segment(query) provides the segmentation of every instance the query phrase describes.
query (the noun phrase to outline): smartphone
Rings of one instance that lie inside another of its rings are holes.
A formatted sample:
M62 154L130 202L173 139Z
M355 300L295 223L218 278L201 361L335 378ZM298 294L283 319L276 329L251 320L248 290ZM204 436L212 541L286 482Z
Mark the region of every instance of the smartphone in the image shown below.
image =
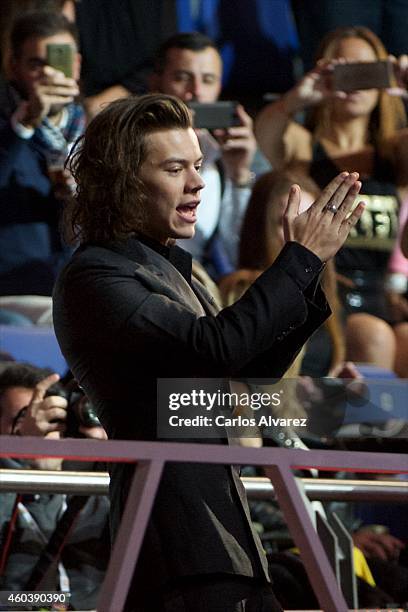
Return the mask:
M238 102L234 101L219 101L221 102L209 103L201 103L193 102L189 103L189 107L194 111L193 122L195 128L205 128L210 130L214 129L227 128L234 126L240 125L239 117L237 116L236 109Z
M47 44L47 64L53 68L62 72L67 77L73 78L73 59L74 59L72 46L68 44Z
M334 90L347 92L356 90L375 89L380 89L392 87L393 75L393 67L390 61L385 61L354 63L335 65L333 73L333 84Z

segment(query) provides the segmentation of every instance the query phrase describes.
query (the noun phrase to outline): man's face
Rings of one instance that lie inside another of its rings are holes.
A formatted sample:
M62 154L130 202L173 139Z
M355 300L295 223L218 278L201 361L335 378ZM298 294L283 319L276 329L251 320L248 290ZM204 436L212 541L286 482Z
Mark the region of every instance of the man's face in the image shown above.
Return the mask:
M167 51L165 65L161 73L154 75L153 86L159 92L176 96L185 102L196 101L202 103L211 103L216 101L220 93L221 88L222 66L221 58L218 52L212 47L208 47L201 51L193 51L185 49L173 48Z
M21 409L29 404L33 395L33 390L23 387L11 387L2 394L0 401L0 434L10 435L12 433L13 423L15 418Z
M80 57L78 53L74 39L68 32L63 32L49 37L43 38L34 36L26 39L21 49L19 56L10 60L10 75L12 79L18 86L23 95L28 96L32 90L34 85L41 81L44 77L44 68L47 63L47 44L68 44L72 46L74 52L73 71L73 78L77 81L79 80L80 64Z
M146 136L147 156L140 170L140 177L146 187L147 199L146 210L144 211L145 223L142 232L165 245L168 239L190 238L194 236L197 217L197 210L200 200L200 191L205 186L199 172L202 161L202 156L197 137L193 128L157 131Z

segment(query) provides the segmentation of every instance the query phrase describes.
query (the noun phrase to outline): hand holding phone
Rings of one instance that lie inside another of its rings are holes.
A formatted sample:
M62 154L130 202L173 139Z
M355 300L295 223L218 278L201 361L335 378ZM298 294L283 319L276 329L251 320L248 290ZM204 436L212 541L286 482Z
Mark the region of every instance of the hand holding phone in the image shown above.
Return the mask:
M74 48L68 44L52 44L47 46L47 63L42 70L41 77L33 82L28 93L28 100L22 102L19 108L19 121L27 127L36 128L41 122L44 117L58 114L63 107L72 102L79 93L78 85L72 76L74 71Z
M251 171L251 166L256 149L256 142L253 130L253 122L251 118L240 104L236 104L234 125L226 128L213 130L212 134L218 141L226 174L232 181L236 187L248 187L252 186L254 175Z
M393 67L395 76L395 82L386 92L391 95L400 97L404 99L408 99L408 55L403 55L396 59L394 56L389 56L390 61Z

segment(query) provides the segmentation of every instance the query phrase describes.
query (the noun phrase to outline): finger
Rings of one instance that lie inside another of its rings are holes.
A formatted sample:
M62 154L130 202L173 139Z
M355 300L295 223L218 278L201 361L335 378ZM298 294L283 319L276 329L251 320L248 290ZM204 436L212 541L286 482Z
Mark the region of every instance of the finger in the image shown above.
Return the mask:
M340 211L344 203L346 200L351 188L355 186L358 178L358 173L353 172L348 176L338 188L329 201L327 207L334 206ZM354 194L358 193L358 191Z
M308 72L306 76L312 76L316 74L320 75L319 76L323 73L332 71L334 66L339 60L337 60L319 59L316 64L316 66L312 70Z
M382 547L382 548L387 556L387 557L394 554L394 547L391 542L389 538L388 534L376 534L376 537L372 539L377 544Z
M242 125L248 127L252 127L253 122L251 117L247 114L244 108L240 103L236 107L236 114L240 121Z
M348 215L352 209L355 203L356 198L361 188L362 184L360 181L356 181L355 183L351 185L347 194L343 202L339 205L337 214L335 216L334 220L340 224L344 219Z
M365 207L365 203L363 202L359 202L357 206L354 210L351 215L342 222L342 226L347 225L350 229L357 223L364 211Z
M44 438L51 439L61 439L60 433L55 431L54 432L50 432L44 436Z
M377 543L376 538L374 533L368 532L364 532L360 533L358 532L353 535L353 539L356 546L362 550L365 556L370 557L372 556L381 558L386 560L385 550Z
M288 202L284 214L284 220L289 222L298 216L301 198L301 191L299 185L295 184L291 186L288 197Z
M47 95L44 99L44 103L48 104L49 105L57 104L66 105L74 101L74 97L70 96L49 96Z
M363 377L359 370L357 368L354 362L350 361L346 361L344 364L344 368L346 369L347 373L347 377L353 379L353 381L358 381L363 379Z
M408 97L408 92L406 89L399 87L395 87L393 88L388 88L385 90L387 94L393 97L397 97L406 98Z
M252 136L252 131L246 126L236 126L238 127L233 127L229 128L226 130L226 134L228 138L240 138Z
M398 63L401 70L406 71L408 68L408 56L407 54L403 54L398 59Z
M52 407L42 413L42 417L47 421L50 423L50 422L57 421L65 421L67 417L67 411L64 409L60 407Z
M42 380L35 386L32 398L30 404L43 400L48 389L60 379L60 376L55 373L48 376Z
M339 90L335 90L337 91L333 91L332 96L333 98L340 99L344 99L347 97L347 93L343 91Z
M321 212L325 206L329 203L331 199L336 192L339 187L344 183L345 179L349 176L349 172L343 172L338 175L325 187L320 195L314 203L313 203L311 208L316 212Z
M55 407L65 409L67 408L68 404L67 400L63 397L54 395L52 395L44 398L44 399L41 403L43 411L44 410L48 410L53 407Z
M389 541L392 543L393 547L397 548L400 550L401 550L406 547L405 546L404 542L397 538L389 534L388 535Z
M48 435L52 432L59 432L64 433L66 430L66 423L63 421L55 421L57 422L48 423L42 428L44 433L44 437L48 437Z
M240 138L240 139L226 141L221 147L222 151L240 150L245 149L251 148L252 144L252 140L248 138L242 139L244 138Z
M217 128L213 130L212 129L212 134L218 138L222 138L226 136L227 132L227 130L223 128Z
M65 75L59 72L57 75L51 78L47 76L43 78L39 81L38 86L61 86L74 88L78 88L78 84L74 79L65 77Z
M298 184L293 184L290 189L288 196L288 200L286 208L282 217L282 221L284 241L287 242L294 240L294 225L293 223L299 214L300 205L301 201L301 190Z
M57 79L61 81L66 80L75 83L74 79L68 77L61 71L48 65L44 65L43 71L44 75L50 79L55 80Z
M377 557L385 561L389 560L388 559L386 552L383 547L376 542L375 541L371 541L367 544L365 548L368 554L368 556L372 556Z
M365 207L365 202L359 202L359 203L352 213L348 218L344 219L339 228L339 237L344 241L347 237L352 228L356 225L358 221L361 217L364 211Z
M79 94L79 89L76 87L68 87L61 85L43 85L37 89L40 95L57 96L61 95L62 96L75 96Z

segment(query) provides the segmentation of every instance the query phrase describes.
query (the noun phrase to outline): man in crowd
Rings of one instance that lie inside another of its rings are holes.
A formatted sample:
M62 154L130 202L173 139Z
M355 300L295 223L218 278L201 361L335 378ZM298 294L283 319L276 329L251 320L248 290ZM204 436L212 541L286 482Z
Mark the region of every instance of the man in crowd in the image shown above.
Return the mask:
M106 497L69 497L59 494L45 494L25 495L4 492L0 497L0 589L17 591L32 590L70 591L72 595L70 602L74 609L95 609L99 588L103 579L109 556L109 540L107 526L109 503ZM36 436L58 439L65 432L68 402L62 395L64 391L57 375L48 370L25 364L15 363L5 368L0 374L0 434ZM66 469L61 459L41 458L33 460L20 460L8 458L0 460L0 467L10 469L42 469L53 470ZM103 439L107 437L101 427L86 428L79 424L78 433L85 437ZM75 526L68 536L67 532L75 522ZM49 543L52 536L58 545Z
M29 295L50 296L57 271L68 255L67 248L62 245L58 229L61 202L69 193L68 179L63 170L63 164L72 144L84 129L84 116L82 108L73 102L79 92L78 85L80 63L74 26L61 14L38 12L24 15L15 22L10 35L7 68L7 79L0 82L0 206L1 210L0 233L0 296ZM47 48L49 44L68 45L72 52L72 78L47 64Z
M204 156L202 175L207 186L193 240L183 241L179 244L186 249L216 277L230 272L235 268L240 227L249 197L254 175L250 170L256 148L251 119L240 104L236 110L239 126L216 130L212 133L206 130L197 131L202 152ZM222 79L222 60L214 41L199 32L178 33L167 40L160 48L156 57L154 73L151 78L151 90L174 95L186 102L212 103L217 101L221 91Z

